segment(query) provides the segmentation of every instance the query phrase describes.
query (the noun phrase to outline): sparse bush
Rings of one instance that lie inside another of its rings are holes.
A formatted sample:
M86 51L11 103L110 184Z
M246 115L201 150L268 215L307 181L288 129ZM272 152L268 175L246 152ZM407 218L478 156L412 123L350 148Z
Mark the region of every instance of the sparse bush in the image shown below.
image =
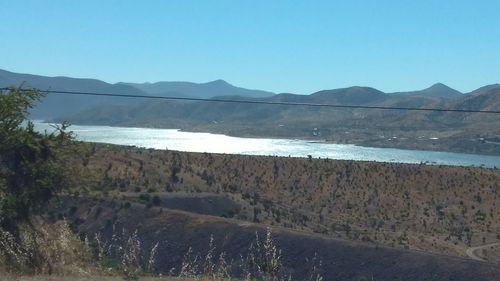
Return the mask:
M144 202L150 202L151 200L151 196L148 194L146 193L144 194L145 193L139 195L139 199Z

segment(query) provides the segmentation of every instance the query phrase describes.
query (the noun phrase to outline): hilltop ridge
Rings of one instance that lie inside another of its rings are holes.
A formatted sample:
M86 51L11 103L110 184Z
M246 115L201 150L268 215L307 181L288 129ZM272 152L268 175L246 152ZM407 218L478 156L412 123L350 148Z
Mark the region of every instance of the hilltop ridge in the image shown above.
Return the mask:
M448 99L453 99L458 98L463 96L464 94L442 83L437 83L425 89L416 91L402 92L391 93L391 95L406 96L417 96L432 97Z

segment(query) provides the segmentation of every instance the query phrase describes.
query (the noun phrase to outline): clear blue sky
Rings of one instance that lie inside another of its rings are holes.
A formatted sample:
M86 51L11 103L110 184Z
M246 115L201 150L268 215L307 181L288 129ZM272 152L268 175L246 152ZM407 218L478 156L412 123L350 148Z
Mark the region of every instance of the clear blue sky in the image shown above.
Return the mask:
M304 0L202 0L128 1L122 0L48 1L0 0L0 68L12 71L37 74L97 78L108 82L183 81L204 82L221 78L238 86L270 90L277 92L309 93L322 89L359 85L373 86L384 91L410 90L424 88L436 82L442 82L462 91L469 91L486 84L500 83L500 0L364 0L326 1Z

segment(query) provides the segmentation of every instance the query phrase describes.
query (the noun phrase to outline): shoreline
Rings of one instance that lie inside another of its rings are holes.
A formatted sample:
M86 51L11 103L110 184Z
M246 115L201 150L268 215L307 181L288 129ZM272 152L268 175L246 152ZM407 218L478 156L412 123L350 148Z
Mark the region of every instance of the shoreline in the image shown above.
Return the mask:
M201 152L246 155L250 155L309 158L307 157L326 159L394 163L421 164L434 165L496 168L500 166L500 157L496 155L489 155L437 150L407 149L400 146L392 147L380 145L369 146L362 143L337 143L325 139L297 138L293 139L281 138L267 138L235 136L213 132L206 132L198 130L190 131L183 129L166 129L132 126L88 125L75 124L77 136L79 127L93 126L97 128L134 129L157 130L174 131L187 134L186 141L196 142L197 147L188 147L190 143L183 147L182 140L174 140L174 145L166 144L170 139L164 139L158 134L145 138L146 140L130 138L123 136L116 141L99 139L99 134L80 138L81 141L113 144L118 145L129 145L146 148L163 149L190 152ZM217 147L205 150L205 144L200 145L198 140L188 135L198 133L207 134L215 138L228 138L220 140L211 140ZM237 143L246 140L259 140L265 143L247 149L238 147L246 144L242 143ZM38 120L33 121L43 126L53 122L42 122ZM228 142L229 147L225 151L224 141ZM426 158L419 159L421 154L428 154ZM273 146L270 151L265 149L269 146ZM316 145L310 148L309 144ZM353 147L359 148L358 152ZM217 142L221 141L222 145ZM349 153L353 153L351 157Z

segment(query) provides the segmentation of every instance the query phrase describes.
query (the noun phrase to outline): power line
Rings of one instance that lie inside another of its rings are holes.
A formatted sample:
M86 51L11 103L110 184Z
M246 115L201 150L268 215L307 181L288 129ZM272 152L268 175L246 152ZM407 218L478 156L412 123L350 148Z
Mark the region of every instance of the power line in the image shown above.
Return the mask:
M402 107L378 106L353 105L331 104L311 103L289 102L272 101L252 100L240 100L216 98L196 98L184 97L162 96L143 95L131 94L132 95L124 94L98 93L92 92L71 91L49 90L39 92L50 94L76 95L97 96L111 97L134 98L154 99L161 100L199 101L202 102L216 102L229 103L250 104L272 105L293 106L325 107L334 108L361 109L395 110L418 111L449 112L470 113L500 114L500 111L490 110L478 110L456 109L432 108ZM11 90L14 88L0 88L1 91ZM27 89L17 89L22 91Z

